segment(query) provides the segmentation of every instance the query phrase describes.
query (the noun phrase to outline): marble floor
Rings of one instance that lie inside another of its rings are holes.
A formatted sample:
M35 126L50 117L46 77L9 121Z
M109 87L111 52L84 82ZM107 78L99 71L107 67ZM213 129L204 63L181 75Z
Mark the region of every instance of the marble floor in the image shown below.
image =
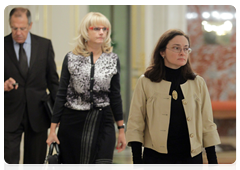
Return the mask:
M219 164L231 164L235 162L236 158L236 137L230 137L220 136L222 144L216 148L217 156ZM130 147L125 147L127 148L123 151L119 153L118 153L116 149L114 152L113 164L132 164L132 160L131 149ZM24 163L23 162L23 146L21 143L21 149L20 164ZM206 155L207 154L203 153L203 161L206 165L207 162ZM229 147L224 147L222 148L221 145L225 146L231 146Z

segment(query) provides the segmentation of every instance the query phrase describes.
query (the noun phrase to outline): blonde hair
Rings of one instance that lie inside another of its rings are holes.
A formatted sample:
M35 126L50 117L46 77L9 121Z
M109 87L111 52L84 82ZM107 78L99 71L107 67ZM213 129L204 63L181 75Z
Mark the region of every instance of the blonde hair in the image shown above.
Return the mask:
M107 33L106 38L103 44L102 45L102 50L104 53L108 53L112 52L111 41L110 34L111 36L111 25L109 21L103 14L96 12L90 12L83 18L80 24L78 32L78 35L76 39L77 41L76 45L72 52L76 55L80 55L79 54L86 57L90 55L90 53L87 49L88 34L88 30L90 26L97 26L97 24L101 24L109 29Z

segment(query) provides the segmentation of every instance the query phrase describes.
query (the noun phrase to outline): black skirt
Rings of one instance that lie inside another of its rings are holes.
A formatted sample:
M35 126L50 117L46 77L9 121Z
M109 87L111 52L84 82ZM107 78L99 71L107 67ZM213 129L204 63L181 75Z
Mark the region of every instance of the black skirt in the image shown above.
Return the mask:
M149 148L144 148L143 159L143 163L146 164L203 164L202 153L199 154L193 157L188 157L182 156L182 157L178 155L177 156L172 154L164 154L156 152L156 151Z
M114 124L113 116L111 110L109 106L102 108L96 108L90 111L79 111L66 108L64 110L60 121L60 125L58 133L58 137L60 142L60 159L61 163L66 164L92 164L96 163L98 164L102 163L106 164L108 163L112 163L113 155L116 139Z

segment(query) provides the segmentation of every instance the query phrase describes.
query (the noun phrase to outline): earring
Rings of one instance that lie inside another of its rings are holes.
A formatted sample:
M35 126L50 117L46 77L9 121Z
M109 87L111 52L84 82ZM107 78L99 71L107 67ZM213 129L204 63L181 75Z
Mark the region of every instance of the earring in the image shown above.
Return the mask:
M164 59L164 56L161 57Z

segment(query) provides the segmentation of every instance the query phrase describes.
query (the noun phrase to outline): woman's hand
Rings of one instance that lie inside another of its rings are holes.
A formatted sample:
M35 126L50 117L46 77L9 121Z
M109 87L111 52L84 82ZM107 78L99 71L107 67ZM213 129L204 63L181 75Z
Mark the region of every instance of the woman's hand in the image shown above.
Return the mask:
M213 167L209 167L209 170L221 170L219 166L211 166Z
M49 146L52 144L50 143L57 142L55 143L60 144L60 142L55 131L57 130L55 129L59 126L58 125L57 123L51 123L50 132L48 138L46 142L48 145Z
M126 148L126 141L125 137L124 128L120 128L119 131L118 140L116 149L118 150L118 153L122 151ZM117 120L117 125L119 126L123 126L124 125L124 121L123 120L119 120L118 122Z
M118 141L116 149L118 150L118 153L122 151L126 148L126 141L125 137L124 128L120 129L119 130Z

